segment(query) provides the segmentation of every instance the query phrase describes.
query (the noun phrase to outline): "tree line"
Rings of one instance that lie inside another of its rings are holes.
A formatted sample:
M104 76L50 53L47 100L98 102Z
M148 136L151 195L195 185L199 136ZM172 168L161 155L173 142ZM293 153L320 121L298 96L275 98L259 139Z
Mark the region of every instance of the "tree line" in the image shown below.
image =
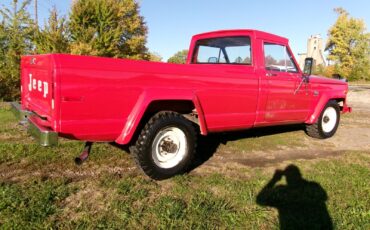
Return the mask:
M11 7L0 8L0 100L6 101L19 99L20 69L20 56L27 54L62 53L136 59L159 61L163 60L159 54L150 52L146 46L147 34L148 29L143 18L140 14L139 4L134 0L77 0L73 2L69 15L65 16L59 15L55 7L50 10L48 19L40 28L31 17L27 10L31 0L13 0ZM326 49L329 54L328 59L332 61L334 65L326 66L318 66L315 72L329 77L334 73L338 73L350 80L370 80L370 35L366 31L365 23L361 20L353 18L341 7L335 10L338 14L338 18L334 25L329 29ZM189 50L181 50L167 60L171 63L184 63Z

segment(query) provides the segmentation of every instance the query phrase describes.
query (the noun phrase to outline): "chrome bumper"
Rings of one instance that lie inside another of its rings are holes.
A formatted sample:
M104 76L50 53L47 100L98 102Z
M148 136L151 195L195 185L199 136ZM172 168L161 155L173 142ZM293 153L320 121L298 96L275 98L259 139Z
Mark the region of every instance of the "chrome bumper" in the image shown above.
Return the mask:
M58 133L46 127L37 124L31 112L24 110L22 110L20 104L16 102L12 102L11 105L11 109L15 116L20 120L22 124L26 124L28 128L27 129L28 133L35 138L40 145L45 146L53 146L58 144Z
M17 102L12 102L10 103L11 107L11 110L13 114L14 114L17 119L21 121L21 123L23 123L27 122L27 118L30 114L31 116L31 112L27 111L28 110L23 110L21 109L21 105Z
M45 146L54 146L58 144L58 133L51 130L49 128L38 125L32 118L32 116L28 118L28 124L29 122L28 129L28 133L32 136L38 141L40 145Z

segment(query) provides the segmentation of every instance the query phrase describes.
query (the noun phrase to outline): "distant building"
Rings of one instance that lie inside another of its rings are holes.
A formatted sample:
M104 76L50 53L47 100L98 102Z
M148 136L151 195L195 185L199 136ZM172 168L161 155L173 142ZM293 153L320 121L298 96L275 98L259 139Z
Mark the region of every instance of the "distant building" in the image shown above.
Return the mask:
M307 52L298 54L299 56L299 61L298 61L301 68L303 70L305 58L308 57L312 57L314 60L314 65L321 65L326 66L326 64L323 52L324 51L323 44L323 40L320 35L310 35L312 36L308 39L307 46Z

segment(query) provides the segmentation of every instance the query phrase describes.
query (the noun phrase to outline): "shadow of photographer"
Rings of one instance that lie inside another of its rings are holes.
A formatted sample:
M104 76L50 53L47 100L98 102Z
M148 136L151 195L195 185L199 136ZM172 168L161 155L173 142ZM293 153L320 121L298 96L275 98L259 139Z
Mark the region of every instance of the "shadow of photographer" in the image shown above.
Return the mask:
M259 193L256 200L257 204L264 206L268 206L276 208L279 214L279 219L280 229L333 229L332 222L325 203L327 201L328 197L324 189L316 182L305 180L302 176L298 167L294 165L289 165L283 170L276 170L272 178ZM276 185L285 175L286 185Z

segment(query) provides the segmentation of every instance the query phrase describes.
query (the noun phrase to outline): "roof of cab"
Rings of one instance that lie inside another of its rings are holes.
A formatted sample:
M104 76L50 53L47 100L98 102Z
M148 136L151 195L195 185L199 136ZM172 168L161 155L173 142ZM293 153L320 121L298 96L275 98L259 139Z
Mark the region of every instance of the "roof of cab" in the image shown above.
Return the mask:
M244 33L250 33L254 34L255 38L259 38L267 40L275 41L279 42L288 43L289 39L280 36L265 32L257 30L249 29L236 29L232 30L222 30L207 32L194 35L193 39L199 40L197 39L202 39L210 37L234 36L242 35Z

